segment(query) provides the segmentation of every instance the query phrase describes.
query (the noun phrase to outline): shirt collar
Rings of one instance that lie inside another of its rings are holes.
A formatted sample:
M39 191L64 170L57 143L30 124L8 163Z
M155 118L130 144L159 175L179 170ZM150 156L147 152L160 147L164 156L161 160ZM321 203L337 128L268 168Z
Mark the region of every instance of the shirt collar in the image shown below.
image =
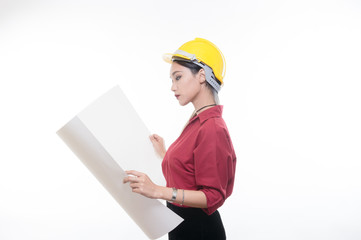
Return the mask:
M223 107L223 105L217 105L215 106L205 110L194 117L189 121L191 122L195 120L195 119L199 119L201 124L210 118L215 118L222 117Z

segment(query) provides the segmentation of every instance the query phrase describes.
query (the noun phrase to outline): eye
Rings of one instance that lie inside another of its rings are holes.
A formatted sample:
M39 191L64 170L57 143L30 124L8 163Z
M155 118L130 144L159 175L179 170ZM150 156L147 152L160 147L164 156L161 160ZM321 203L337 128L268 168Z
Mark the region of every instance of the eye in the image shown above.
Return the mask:
M178 77L177 75L175 79L178 81L181 77L180 74Z

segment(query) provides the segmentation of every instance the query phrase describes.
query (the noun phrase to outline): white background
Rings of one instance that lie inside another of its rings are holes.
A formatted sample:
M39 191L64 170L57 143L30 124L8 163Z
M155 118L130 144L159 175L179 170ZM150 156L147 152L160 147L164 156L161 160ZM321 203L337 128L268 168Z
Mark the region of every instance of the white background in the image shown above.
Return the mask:
M175 140L192 111L192 106L180 107L170 90L169 67L161 58L162 53L173 52L183 43L197 37L207 38L216 44L226 56L227 70L224 87L220 93L221 102L224 106L224 114L238 158L237 172L234 193L220 209L229 239L303 239L352 240L361 239L361 70L361 2L356 0L270 1L215 1L211 0L155 1L78 0L56 1L32 1L0 0L0 239L147 239L144 235L106 191L65 145L55 132L91 102L115 85L120 85L150 130L164 137L168 145Z

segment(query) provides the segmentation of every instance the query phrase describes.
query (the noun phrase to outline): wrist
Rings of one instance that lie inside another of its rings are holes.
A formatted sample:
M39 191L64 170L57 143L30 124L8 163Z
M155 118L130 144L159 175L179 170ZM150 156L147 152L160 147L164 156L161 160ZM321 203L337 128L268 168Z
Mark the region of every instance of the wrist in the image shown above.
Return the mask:
M178 193L178 189L177 189L173 187L172 190L172 196L170 201L169 202L173 203L173 201L174 203L177 198Z
M168 201L170 201L172 197L172 188L165 187L159 186L158 197L156 198Z

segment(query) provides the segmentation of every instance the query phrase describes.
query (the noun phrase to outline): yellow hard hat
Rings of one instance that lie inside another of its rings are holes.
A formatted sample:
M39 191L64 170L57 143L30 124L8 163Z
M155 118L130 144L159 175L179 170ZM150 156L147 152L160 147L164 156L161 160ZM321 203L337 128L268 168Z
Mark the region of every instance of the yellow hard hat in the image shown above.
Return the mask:
M164 54L163 58L166 62L170 63L176 58L180 58L189 60L195 63L201 63L205 64L210 67L214 74L217 80L223 85L223 80L225 75L226 65L225 59L221 51L216 45L209 41L205 39L199 38L195 38L195 39L185 43L177 50L172 54ZM220 85L219 87L218 91L220 89Z

